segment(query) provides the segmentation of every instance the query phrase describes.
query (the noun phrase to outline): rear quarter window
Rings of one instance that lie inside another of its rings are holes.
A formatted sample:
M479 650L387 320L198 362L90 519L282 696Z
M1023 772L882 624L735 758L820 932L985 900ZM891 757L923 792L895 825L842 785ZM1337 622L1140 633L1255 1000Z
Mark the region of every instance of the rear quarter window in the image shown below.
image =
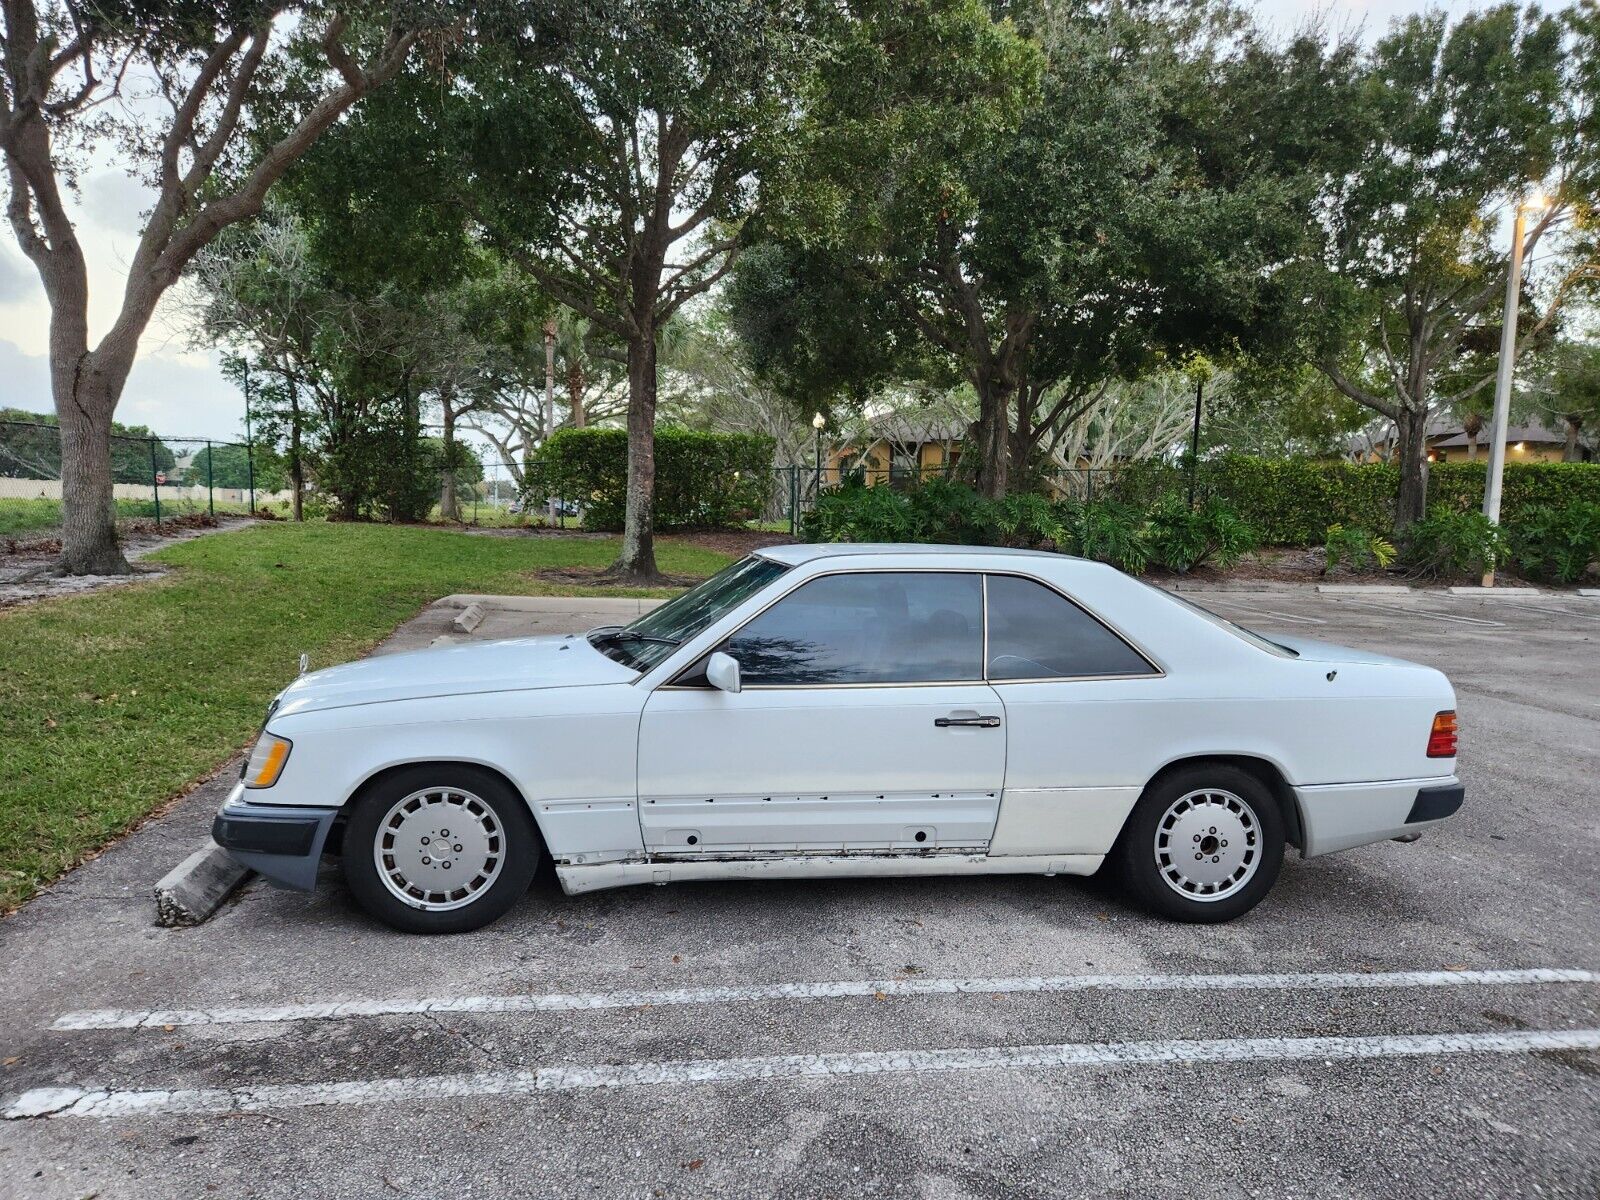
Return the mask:
M1151 663L1110 628L1061 594L1031 579L993 574L988 577L988 678L997 682L1034 679L1147 675L1158 673Z

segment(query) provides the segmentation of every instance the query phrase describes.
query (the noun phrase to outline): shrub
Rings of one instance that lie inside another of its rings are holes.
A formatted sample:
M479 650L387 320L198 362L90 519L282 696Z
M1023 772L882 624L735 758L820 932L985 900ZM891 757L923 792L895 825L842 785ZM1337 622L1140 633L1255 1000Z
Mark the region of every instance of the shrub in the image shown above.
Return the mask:
M1443 512L1433 512L1421 521L1413 523L1406 531L1405 561L1410 573L1416 576L1439 577L1476 576L1494 568L1508 557L1509 547L1505 532L1480 512Z
M924 541L923 528L910 502L905 495L886 486L868 486L859 482L847 482L844 486L821 493L812 509L801 517L801 536L810 542L895 542Z
M1577 502L1561 506L1537 505L1524 509L1509 531L1515 561L1525 577L1572 584L1583 577L1591 563L1600 560L1600 503Z
M1132 574L1142 573L1150 559L1143 514L1132 506L1112 498L1083 502L1067 502L1060 506L1066 539L1060 548L1074 554L1108 563Z
M942 544L989 544L995 536L996 516L992 505L970 487L943 479L930 478L905 494L920 532L919 539Z
M1208 499L1199 509L1191 509L1180 496L1167 496L1157 502L1150 511L1147 536L1151 560L1181 574L1208 562L1226 568L1259 544L1253 528L1228 506L1216 498Z
M1012 494L991 505L993 528L1001 545L1026 548L1059 547L1069 538L1057 509L1045 497L1035 494Z
M1399 486L1397 465L1226 455L1200 463L1196 481L1200 495L1223 500L1270 545L1316 545L1330 523L1382 532L1392 528L1394 499ZM1524 511L1536 506L1562 507L1573 502L1600 503L1600 464L1516 463L1505 466L1502 516L1507 525L1516 525ZM1186 496L1189 476L1181 463L1149 461L1124 466L1110 481L1098 484L1109 496L1148 509L1164 496ZM1446 462L1429 466L1428 512L1468 512L1482 508L1485 462Z
M655 433L656 482L654 512L657 529L708 528L735 524L761 511L771 483L774 440L764 435L714 433L662 426ZM627 432L621 429L587 428L557 431L534 455L524 499L530 509L543 508L552 495L582 504L585 528L613 531L623 528L626 508Z
M1357 526L1347 526L1335 523L1329 526L1324 539L1325 561L1324 572L1331 571L1343 562L1354 570L1387 569L1397 557L1397 551L1392 542Z

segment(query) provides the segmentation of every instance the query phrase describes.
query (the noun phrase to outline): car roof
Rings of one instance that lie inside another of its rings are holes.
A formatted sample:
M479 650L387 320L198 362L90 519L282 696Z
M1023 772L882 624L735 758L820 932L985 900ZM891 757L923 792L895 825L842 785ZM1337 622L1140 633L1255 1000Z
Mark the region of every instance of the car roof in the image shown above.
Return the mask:
M908 543L797 543L764 547L754 552L759 556L787 565L794 566L824 558L858 556L927 556L1005 559L1025 558L1050 560L1059 563L1084 563L1088 560L1043 551L987 546Z

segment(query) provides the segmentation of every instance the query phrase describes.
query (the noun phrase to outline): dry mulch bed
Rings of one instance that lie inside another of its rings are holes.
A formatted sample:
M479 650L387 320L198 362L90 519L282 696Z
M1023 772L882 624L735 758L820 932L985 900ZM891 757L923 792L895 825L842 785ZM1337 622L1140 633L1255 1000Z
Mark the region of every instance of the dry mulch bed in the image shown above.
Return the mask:
M596 567L538 568L525 573L526 577L545 583L580 584L586 587L603 588L674 587L690 587L702 582L704 577L660 574L655 580L646 582L609 575L606 568Z
M788 534L754 530L732 529L728 530L710 530L668 535L672 539L734 557L739 557L764 547L794 543L798 540Z

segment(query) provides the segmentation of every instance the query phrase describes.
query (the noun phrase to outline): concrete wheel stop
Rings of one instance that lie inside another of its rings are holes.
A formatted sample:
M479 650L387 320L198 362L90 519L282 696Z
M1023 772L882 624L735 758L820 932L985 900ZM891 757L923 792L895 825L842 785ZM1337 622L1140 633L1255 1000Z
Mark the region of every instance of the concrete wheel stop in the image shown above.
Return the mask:
M251 870L236 861L211 839L207 843L174 868L154 886L158 926L183 927L201 924L214 914L226 898L252 874Z

